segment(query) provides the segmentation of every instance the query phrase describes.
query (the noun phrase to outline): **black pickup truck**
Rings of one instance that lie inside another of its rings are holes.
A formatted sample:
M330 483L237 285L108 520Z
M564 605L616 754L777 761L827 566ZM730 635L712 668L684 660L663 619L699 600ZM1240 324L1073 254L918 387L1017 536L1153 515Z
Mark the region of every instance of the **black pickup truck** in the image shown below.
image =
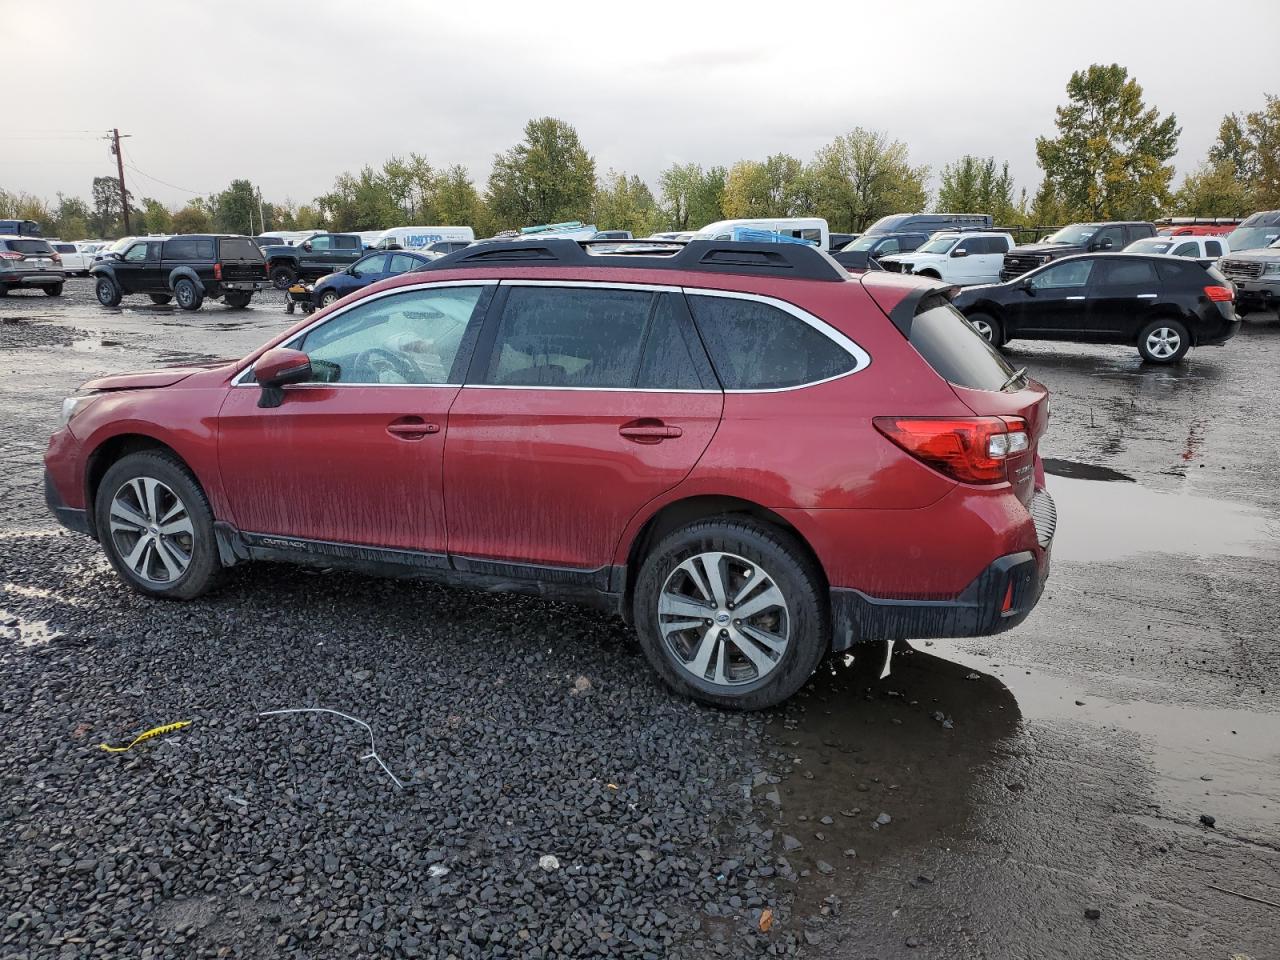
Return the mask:
M258 246L249 237L222 235L178 235L165 238L139 238L123 250L109 254L91 268L97 300L105 307L117 307L125 294L146 293L155 304L166 304L175 299L183 310L199 310L205 298L220 298L231 308L247 308L254 292L263 289L267 284L266 265Z
M1156 228L1151 222L1101 222L1073 224L1062 228L1045 239L1042 243L1022 245L1012 248L1004 257L999 279L1006 281L1051 261L1082 253L1107 251L1118 252L1136 240L1156 236Z
M365 254L361 236L353 234L318 233L297 245L274 245L263 247L262 251L267 262L270 279L276 289L285 290L297 280L314 280L344 269Z

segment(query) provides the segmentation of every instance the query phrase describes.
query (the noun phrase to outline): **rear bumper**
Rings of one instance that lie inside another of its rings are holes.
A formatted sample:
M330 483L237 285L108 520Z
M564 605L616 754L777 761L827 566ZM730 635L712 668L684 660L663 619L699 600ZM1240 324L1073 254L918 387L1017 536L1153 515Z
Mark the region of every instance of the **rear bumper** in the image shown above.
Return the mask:
M1000 556L986 567L954 598L931 600L874 597L854 588L833 587L830 591L834 650L841 651L860 641L955 638L992 635L1011 629L1024 621L1038 602L1049 574L1052 545L1057 523L1056 505L1046 489L1039 489L1028 510L1035 528L1036 548Z
M86 510L67 506L58 493L47 470L44 475L44 489L46 502L50 510L58 521L66 528L78 533L92 536L89 526Z
M45 272L11 273L0 274L0 284L7 286L41 286L65 282L65 273L61 271L43 271Z

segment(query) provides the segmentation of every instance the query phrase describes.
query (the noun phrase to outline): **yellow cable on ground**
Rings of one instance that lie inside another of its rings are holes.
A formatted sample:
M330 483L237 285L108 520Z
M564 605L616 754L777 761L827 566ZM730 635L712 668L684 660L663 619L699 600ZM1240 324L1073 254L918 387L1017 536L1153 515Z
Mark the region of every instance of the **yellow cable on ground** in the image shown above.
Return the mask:
M113 747L101 742L98 746L105 751L115 753L128 751L138 744L157 736L172 732L191 725L192 721L184 720L152 728L138 735L128 745L120 747Z

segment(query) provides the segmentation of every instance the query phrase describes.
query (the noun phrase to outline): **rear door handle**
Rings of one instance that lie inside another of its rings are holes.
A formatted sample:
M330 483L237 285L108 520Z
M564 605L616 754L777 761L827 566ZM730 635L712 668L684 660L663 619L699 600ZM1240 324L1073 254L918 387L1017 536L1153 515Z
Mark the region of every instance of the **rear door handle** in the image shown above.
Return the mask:
M410 440L418 440L430 434L437 434L440 430L439 424L432 422L428 422L419 417L403 417L387 425L386 432L399 439Z
M674 439L682 436L683 432L681 428L677 426L665 424L657 420L632 421L619 427L619 434L626 439L641 443L658 443L665 439Z

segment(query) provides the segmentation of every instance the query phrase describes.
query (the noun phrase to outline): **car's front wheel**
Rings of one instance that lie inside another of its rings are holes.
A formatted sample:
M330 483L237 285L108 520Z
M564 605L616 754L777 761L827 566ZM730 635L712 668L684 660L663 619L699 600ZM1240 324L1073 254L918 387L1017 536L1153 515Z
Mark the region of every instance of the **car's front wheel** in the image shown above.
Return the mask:
M1178 320L1167 318L1153 321L1145 326L1139 335L1137 343L1138 350L1143 360L1150 363L1167 364L1176 362L1184 357L1192 344L1188 329Z
M327 307L341 297L337 292L331 289L326 289L321 295L319 301L320 308Z
M95 295L100 304L106 307L118 307L123 295L119 286L110 277L99 277L95 286Z
M802 547L787 533L750 518L725 517L693 523L668 535L647 555L634 591L633 617L645 654L658 673L677 691L716 706L746 710L762 709L785 701L806 682L830 647L830 620L820 574Z
M145 451L126 456L110 467L99 484L95 500L95 519L99 539L113 567L135 591L153 596L176 599L192 599L213 587L223 574L214 537L212 512L202 489L185 465L173 455L158 451Z

